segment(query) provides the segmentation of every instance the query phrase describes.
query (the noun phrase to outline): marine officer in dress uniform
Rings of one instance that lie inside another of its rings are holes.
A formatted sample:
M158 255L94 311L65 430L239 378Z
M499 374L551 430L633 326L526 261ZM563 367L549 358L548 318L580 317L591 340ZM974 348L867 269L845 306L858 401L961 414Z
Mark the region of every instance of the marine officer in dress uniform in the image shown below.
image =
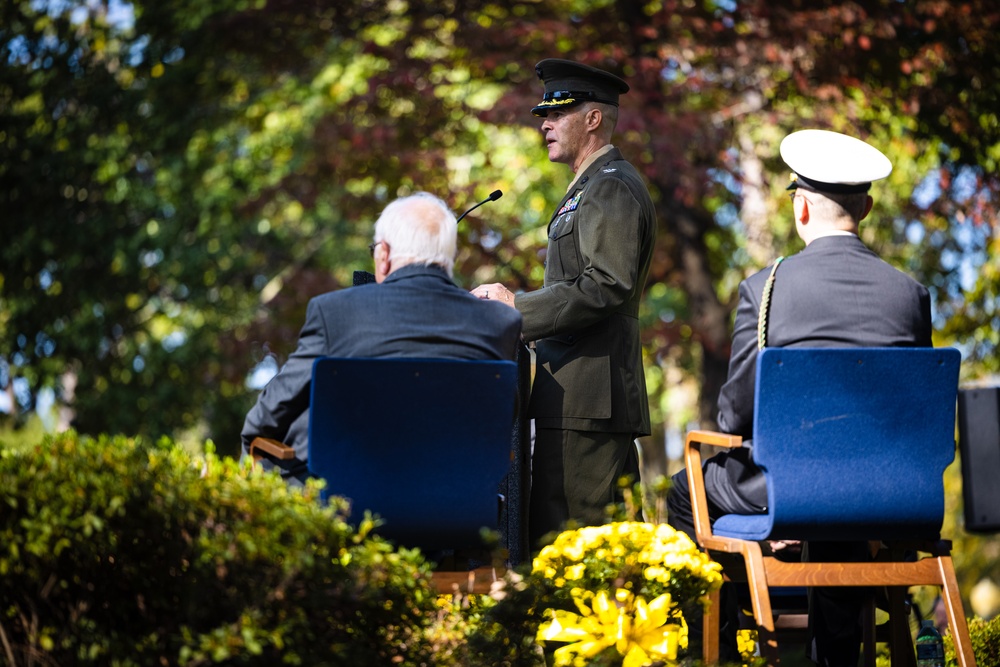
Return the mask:
M649 194L638 172L611 143L619 112L619 96L630 89L623 79L602 70L567 60L545 59L535 69L544 86L543 99L531 112L542 119L541 128L551 161L567 164L575 175L549 221L544 283L542 289L516 295L499 283L479 286L472 292L481 298L499 300L519 310L523 317L523 339L535 342L536 370L528 412L535 425L529 516L529 538L536 548L540 538L572 521L579 525L597 525L607 521L606 506L622 499L616 482L623 474L640 479L635 437L651 432L637 316L656 235L655 211Z
M859 239L859 225L872 209L871 183L889 175L893 165L878 149L856 138L823 130L802 130L789 135L780 143L780 155L792 171L791 193L796 230L806 248L745 279L740 285L727 383L720 390L718 422L721 431L742 436L752 447L756 354L764 347L932 347L930 298L927 288L881 259ZM811 658L824 667L857 666L860 647L860 597L853 589L814 589L810 612ZM766 511L767 494L764 476L751 459L749 446L714 456L703 465L711 521L724 514L758 514ZM668 498L669 524L695 537L686 472L675 474ZM810 560L865 558L865 545L814 543L805 545ZM720 636L722 646L735 644L735 617L728 636Z

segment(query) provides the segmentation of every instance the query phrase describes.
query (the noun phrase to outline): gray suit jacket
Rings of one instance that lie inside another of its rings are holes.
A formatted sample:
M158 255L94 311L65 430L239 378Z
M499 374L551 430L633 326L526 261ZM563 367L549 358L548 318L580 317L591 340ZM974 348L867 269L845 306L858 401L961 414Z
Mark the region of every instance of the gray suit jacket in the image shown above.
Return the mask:
M767 347L930 347L932 330L929 293L925 287L880 259L856 235L823 237L815 240L800 252L785 259L777 269L769 308ZM734 328L728 378L720 393L718 423L721 431L752 438L756 362L758 349L757 328L762 295L770 268L754 274L741 283ZM749 451L736 450L742 453L728 457L725 468L730 482L743 498L758 506L766 504L766 491L763 478L749 460Z
M588 167L558 206L550 222L543 289L516 296L515 305L524 317L524 339L536 341L536 371L529 411L539 428L559 428L644 435L651 432L637 316L656 235L655 210L645 185L635 168L615 148Z
M297 461L283 466L282 475L300 476L306 473L310 392L313 361L322 356L379 358L384 357L439 358L475 360L513 360L519 340L521 317L515 310L498 302L481 300L456 286L442 269L435 266L408 265L390 274L382 284L367 284L324 294L310 300L297 348L278 373L262 391L246 418L241 435L245 453L254 438L260 436L277 439L295 448Z

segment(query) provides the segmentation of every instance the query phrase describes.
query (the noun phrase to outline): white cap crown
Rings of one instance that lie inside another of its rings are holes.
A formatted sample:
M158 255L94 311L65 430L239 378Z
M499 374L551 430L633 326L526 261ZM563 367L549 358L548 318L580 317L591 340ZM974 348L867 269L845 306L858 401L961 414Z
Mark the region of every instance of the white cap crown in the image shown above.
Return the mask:
M781 157L798 177L797 184L817 191L842 192L866 192L872 181L887 177L892 172L892 164L882 152L865 142L850 136L826 130L810 129L795 132L787 136L781 143L779 150Z

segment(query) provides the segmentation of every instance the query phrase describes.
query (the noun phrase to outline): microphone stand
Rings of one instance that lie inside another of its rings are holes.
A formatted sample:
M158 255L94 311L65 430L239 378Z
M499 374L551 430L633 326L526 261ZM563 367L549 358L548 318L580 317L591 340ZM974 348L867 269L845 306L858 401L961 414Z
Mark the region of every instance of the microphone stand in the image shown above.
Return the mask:
M467 210L458 217L456 222L460 222L464 217L477 208L488 202L498 200L502 195L502 191L498 189L492 192L488 197L488 198L476 204Z

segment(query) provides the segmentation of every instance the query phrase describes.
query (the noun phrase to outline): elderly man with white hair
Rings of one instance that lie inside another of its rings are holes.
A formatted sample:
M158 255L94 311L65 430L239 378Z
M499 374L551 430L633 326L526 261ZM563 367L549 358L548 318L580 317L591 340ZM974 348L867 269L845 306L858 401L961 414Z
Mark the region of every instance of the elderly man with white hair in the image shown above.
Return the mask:
M390 202L376 222L372 251L376 282L320 295L310 300L296 350L261 393L246 418L241 434L244 456L256 437L272 438L294 447L296 457L291 461L265 461L264 468L278 467L285 480L295 485L308 478L307 457L310 391L313 361L319 357L405 357L473 360L514 360L521 330L521 314L499 303L481 300L455 285L451 278L457 242L457 221L451 210L438 197L422 192Z

